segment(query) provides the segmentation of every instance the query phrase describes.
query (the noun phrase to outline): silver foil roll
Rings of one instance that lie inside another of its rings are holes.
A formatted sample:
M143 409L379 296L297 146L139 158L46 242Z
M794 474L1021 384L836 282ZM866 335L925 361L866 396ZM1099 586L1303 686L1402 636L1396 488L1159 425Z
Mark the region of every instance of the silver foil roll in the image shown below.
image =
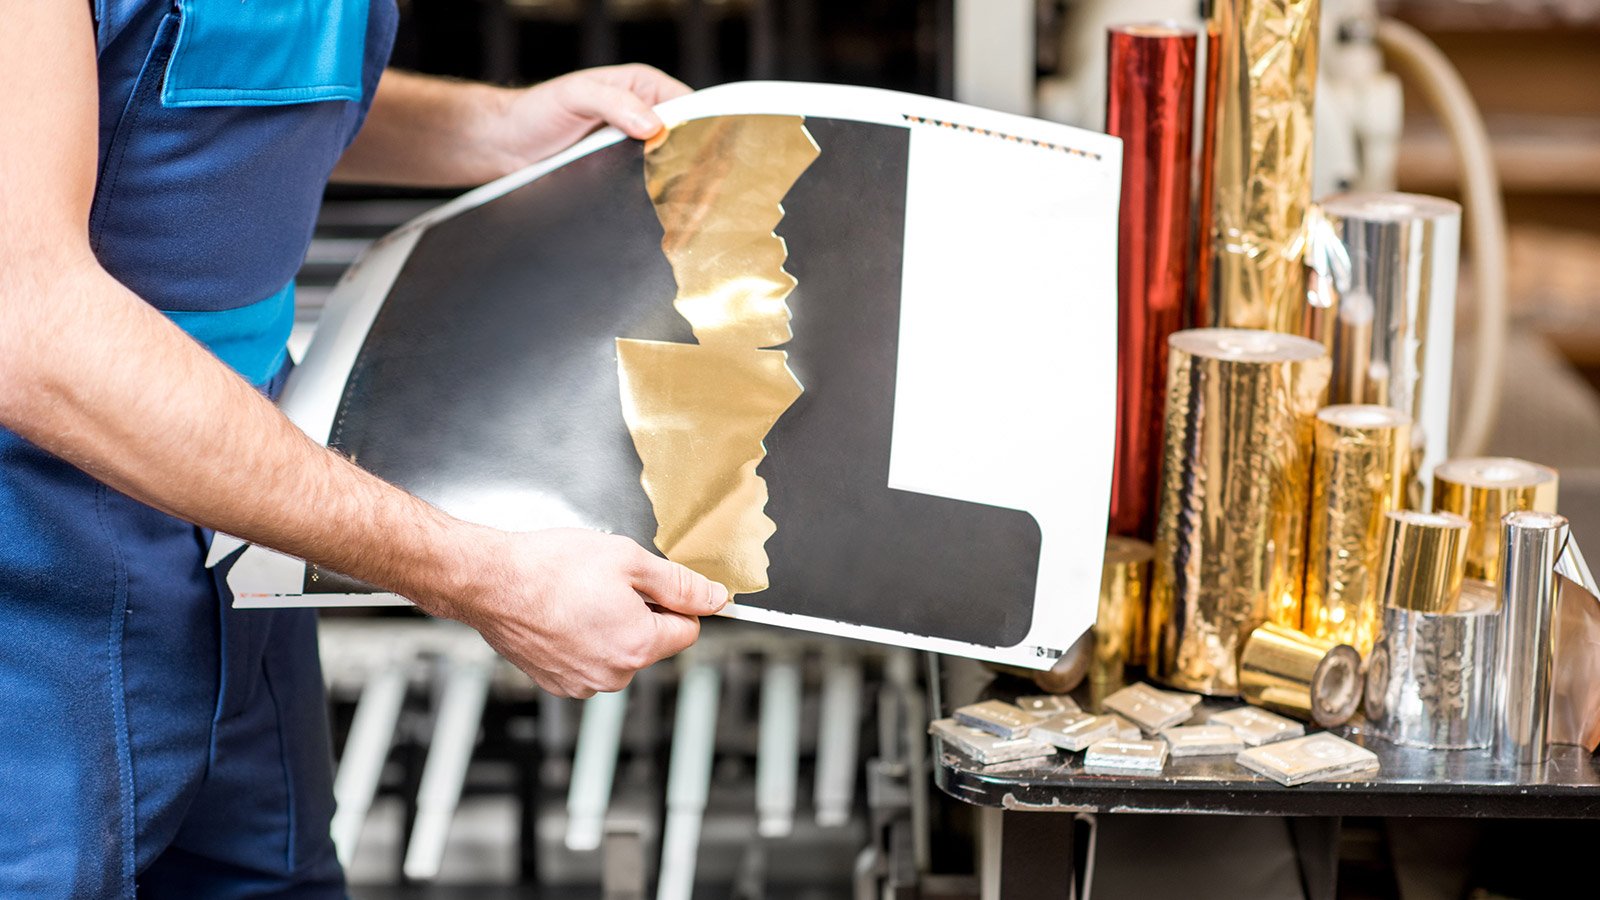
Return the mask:
M1459 254L1461 207L1452 201L1422 195L1398 193L1353 193L1327 198L1320 207L1350 264L1350 278L1345 285L1337 278L1332 353L1336 365L1329 393L1334 403L1378 403L1399 409L1413 418L1412 442L1422 450L1419 475L1426 482L1434 465L1446 458L1451 394L1457 271Z
M1509 765L1537 765L1549 757L1550 716L1556 631L1554 625L1560 586L1555 569L1570 536L1566 517L1551 513L1523 511L1508 514L1503 518L1501 599L1503 608L1500 641L1502 675L1495 683L1495 715L1494 751L1497 760Z
M1384 608L1382 637L1367 661L1366 716L1375 730L1396 744L1429 749L1487 748L1493 739L1495 718L1493 686L1498 683L1497 670L1499 615L1499 598L1493 586L1470 580L1463 585L1459 607L1452 613L1432 613L1391 606Z

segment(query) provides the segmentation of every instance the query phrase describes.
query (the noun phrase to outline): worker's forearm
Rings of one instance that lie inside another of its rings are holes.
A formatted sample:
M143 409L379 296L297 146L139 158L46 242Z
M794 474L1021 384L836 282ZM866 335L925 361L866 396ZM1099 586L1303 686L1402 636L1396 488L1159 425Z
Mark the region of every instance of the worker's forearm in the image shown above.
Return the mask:
M466 525L364 471L307 438L266 399L152 308L137 299L90 260L65 260L56 265L13 266L0 274L0 423L128 495L184 519L311 560L411 597L425 607L442 597L470 596L470 589L451 580L473 577L471 565L462 565L464 543L496 540L496 532Z
M523 161L507 157L494 127L505 119L505 110L515 92L504 88L389 70L383 75L362 131L342 156L334 173L335 181L416 186L459 187L482 184L518 167Z

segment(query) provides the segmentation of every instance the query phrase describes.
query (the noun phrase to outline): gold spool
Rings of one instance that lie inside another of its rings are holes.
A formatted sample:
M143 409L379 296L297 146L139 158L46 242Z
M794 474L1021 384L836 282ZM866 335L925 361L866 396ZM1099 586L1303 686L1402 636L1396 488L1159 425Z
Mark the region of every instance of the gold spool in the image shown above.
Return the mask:
M1514 458L1485 457L1448 460L1434 470L1434 509L1464 516L1473 524L1467 543L1465 577L1498 584L1502 568L1501 520L1509 512L1528 510L1549 513L1557 512L1559 476L1555 469Z
M1201 329L1176 333L1170 340L1162 484L1150 609L1151 629L1160 629L1151 665L1158 680L1183 689L1223 695L1237 694L1238 654L1248 633L1266 620L1298 628L1304 576L1306 524L1315 413L1323 404L1330 372L1325 348L1313 341L1284 334L1232 329Z
M1239 679L1241 692L1246 702L1332 728L1348 721L1359 706L1364 686L1360 654L1350 645L1314 637L1299 631L1268 623L1254 630L1246 641L1240 660Z
M1318 0L1215 0L1208 30L1215 34L1214 88L1208 84L1208 132L1214 136L1209 152L1212 164L1212 233L1204 236L1214 257L1212 303L1217 326L1290 332L1300 328L1305 302L1302 236L1312 188L1313 109L1320 13Z
M1118 536L1107 537L1095 633L1095 649L1089 677L1097 687L1123 683L1125 666L1141 664L1144 657L1146 609L1153 547L1146 542Z
M1458 611L1465 568L1465 556L1471 523L1464 517L1448 512L1432 513L1404 510L1389 513L1381 567L1385 605L1427 613L1453 613Z
M1409 416L1397 410L1378 405L1338 405L1325 408L1317 414L1307 568L1302 628L1313 636L1352 645L1364 657L1370 652L1381 627L1381 565L1387 513L1404 506L1411 454Z

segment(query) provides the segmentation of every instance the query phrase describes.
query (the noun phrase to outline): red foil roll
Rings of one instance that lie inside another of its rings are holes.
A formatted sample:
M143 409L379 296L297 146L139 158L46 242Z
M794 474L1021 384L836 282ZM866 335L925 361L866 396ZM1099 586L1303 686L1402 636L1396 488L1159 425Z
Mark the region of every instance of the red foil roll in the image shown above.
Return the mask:
M1119 237L1119 310L1118 423L1111 512L1112 533L1150 540L1155 530L1157 477L1161 455L1168 336L1186 326L1185 295L1190 256L1190 187L1196 51L1196 35L1191 31L1164 24L1137 24L1109 28L1107 132L1124 140Z

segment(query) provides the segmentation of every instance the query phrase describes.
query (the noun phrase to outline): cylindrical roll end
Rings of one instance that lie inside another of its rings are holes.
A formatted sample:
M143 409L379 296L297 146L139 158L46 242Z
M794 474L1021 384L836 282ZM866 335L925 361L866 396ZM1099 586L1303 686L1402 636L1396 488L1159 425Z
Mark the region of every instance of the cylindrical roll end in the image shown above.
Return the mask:
M1383 572L1385 605L1421 612L1436 613L1454 612L1458 608L1464 572L1466 541L1471 523L1462 516L1449 513L1430 513L1402 510L1387 513L1388 524L1382 568Z

